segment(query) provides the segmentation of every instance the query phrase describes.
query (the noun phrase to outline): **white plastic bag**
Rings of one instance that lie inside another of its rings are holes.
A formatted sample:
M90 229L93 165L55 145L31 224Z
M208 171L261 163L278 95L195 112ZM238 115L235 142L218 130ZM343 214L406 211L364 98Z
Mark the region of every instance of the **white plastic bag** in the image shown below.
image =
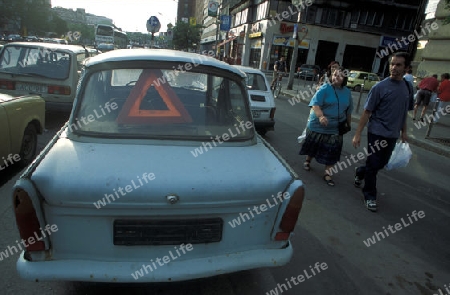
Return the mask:
M305 128L302 133L298 138L298 143L301 144L303 143L306 137L306 128Z
M391 170L399 168L406 167L408 164L412 156L412 152L407 142L397 142L395 147L392 153L388 163L385 167L386 170Z

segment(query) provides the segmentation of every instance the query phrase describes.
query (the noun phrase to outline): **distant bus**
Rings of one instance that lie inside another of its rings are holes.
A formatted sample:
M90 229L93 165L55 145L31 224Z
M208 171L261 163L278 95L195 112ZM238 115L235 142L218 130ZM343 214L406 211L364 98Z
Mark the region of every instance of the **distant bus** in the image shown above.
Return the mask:
M115 48L127 48L128 40L126 33L123 32L111 25L98 24L95 28L95 42L97 46L100 44L113 44Z

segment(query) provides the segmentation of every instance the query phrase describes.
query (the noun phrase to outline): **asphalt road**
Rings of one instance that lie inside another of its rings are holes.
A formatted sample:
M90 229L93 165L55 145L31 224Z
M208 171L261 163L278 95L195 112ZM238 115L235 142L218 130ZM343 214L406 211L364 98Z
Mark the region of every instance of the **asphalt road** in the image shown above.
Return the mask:
M439 294L446 294L445 287L450 285L450 233L448 229L450 213L450 195L448 171L449 159L411 145L414 155L408 167L395 171L381 171L378 178L380 207L377 213L370 212L363 207L361 190L354 187L352 183L354 164L334 176L336 187L328 187L322 179L323 167L313 162L311 172L302 170L303 157L298 155L299 147L296 140L304 128L309 108L302 103L291 106L284 97L276 100L277 106L275 131L266 133L265 139L272 144L294 169L305 183L307 196L292 241L295 253L290 263L282 267L253 270L184 282L149 284L117 284L66 282L32 282L20 280L15 270L16 255L0 261L0 294L162 294L203 294L207 295L244 294ZM0 174L0 252L19 238L16 228L9 195L14 181L19 177L21 168L17 167ZM46 122L48 131L39 137L40 150L66 120L67 116L59 114L48 114ZM364 243L377 232L381 232L399 223L402 228L382 237L369 247ZM358 154L362 149L355 150L351 145L352 131L345 136L343 158ZM311 269L317 263L327 267L313 273ZM413 211L423 211L416 221L412 216ZM303 283L291 278L303 275Z

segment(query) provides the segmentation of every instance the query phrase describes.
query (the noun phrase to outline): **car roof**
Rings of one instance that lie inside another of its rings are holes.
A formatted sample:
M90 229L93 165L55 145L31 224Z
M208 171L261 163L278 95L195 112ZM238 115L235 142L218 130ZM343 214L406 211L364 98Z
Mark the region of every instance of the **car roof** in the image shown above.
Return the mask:
M119 49L100 54L87 60L85 64L87 68L94 65L107 62L124 61L134 61L138 60L145 61L164 61L184 63L193 65L199 64L223 69L237 74L243 78L247 75L236 67L208 56L199 54L167 49L142 49L140 48L131 50L127 49Z
M247 66L237 65L232 65L245 73L251 73L264 74L261 70Z
M35 47L52 50L62 50L69 51L75 53L81 53L85 52L83 47L79 45L70 45L54 43L31 42L12 42L7 44L6 43L5 47L10 46L14 46L18 45L28 47Z

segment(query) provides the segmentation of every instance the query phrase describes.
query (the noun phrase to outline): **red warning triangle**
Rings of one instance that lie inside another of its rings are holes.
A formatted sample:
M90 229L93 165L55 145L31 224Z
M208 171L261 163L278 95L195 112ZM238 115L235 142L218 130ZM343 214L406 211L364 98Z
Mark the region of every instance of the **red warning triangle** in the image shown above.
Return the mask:
M117 122L120 124L134 124L163 123L188 123L192 122L192 119L177 95L167 82L160 69L144 69L135 85L131 91L122 108L117 118ZM169 110L141 110L140 105L148 90L153 85L166 105Z

